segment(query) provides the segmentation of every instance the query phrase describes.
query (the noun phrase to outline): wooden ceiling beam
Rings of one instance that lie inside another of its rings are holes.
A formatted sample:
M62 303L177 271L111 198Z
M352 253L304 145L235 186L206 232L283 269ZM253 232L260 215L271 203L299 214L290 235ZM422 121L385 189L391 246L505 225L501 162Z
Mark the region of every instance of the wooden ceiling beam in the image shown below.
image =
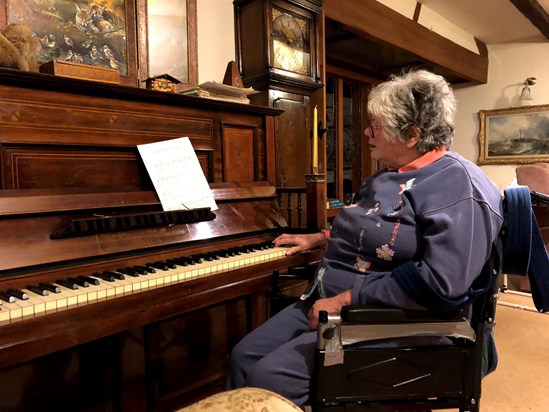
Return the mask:
M549 15L541 5L537 1L533 0L510 0L513 5L527 18L531 21L531 23L549 40Z
M488 52L485 44L477 40L480 54L475 53L453 42L382 4L374 0L324 0L324 7L325 16L343 25L345 29L379 42L384 43L416 55L421 60L433 65L442 67L472 83L483 84L487 82L488 64Z

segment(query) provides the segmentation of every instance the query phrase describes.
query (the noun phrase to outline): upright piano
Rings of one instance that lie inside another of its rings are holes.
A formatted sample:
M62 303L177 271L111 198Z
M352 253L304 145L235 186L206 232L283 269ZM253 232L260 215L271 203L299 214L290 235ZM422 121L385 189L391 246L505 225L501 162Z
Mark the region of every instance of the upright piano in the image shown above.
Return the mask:
M0 69L0 411L54 410L59 411L171 411L223 388L231 347L267 317L267 291L272 273L294 265L314 264L320 257L319 251L287 257L283 249L273 248L271 240L287 227L276 202L274 140L276 109L237 104L6 69ZM185 136L189 137L217 202L218 210L201 209L186 211L164 212L137 151L137 145Z

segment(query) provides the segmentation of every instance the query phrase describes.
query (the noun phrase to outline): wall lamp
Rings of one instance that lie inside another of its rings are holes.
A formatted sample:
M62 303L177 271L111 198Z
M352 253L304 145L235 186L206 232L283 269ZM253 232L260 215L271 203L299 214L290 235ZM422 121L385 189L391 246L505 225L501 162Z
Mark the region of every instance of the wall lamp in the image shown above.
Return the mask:
M524 87L523 87L521 92L520 99L522 101L526 101L533 100L532 98L530 86L536 85L537 81L538 80L534 77L528 77L524 82Z

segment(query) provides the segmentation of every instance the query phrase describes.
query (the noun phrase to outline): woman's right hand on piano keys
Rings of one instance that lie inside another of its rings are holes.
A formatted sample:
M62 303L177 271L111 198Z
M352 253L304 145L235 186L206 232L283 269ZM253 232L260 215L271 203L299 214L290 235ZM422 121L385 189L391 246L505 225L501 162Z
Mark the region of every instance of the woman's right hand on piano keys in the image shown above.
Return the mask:
M319 233L303 234L282 234L273 240L275 247L279 247L284 246L289 248L286 254L289 255L310 250L319 247L324 247L327 243L325 232L317 232Z

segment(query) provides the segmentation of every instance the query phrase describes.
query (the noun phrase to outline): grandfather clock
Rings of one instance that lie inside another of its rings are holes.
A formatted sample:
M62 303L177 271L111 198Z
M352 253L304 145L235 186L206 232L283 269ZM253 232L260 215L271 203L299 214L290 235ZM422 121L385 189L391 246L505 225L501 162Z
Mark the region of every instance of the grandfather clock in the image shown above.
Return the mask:
M234 0L237 61L245 87L252 87L260 92L250 96L252 104L260 105L283 109L284 113L275 119L275 145L276 183L277 187L305 187L305 175L311 173L312 157L311 131L313 127L313 109L310 105L311 94L323 87L320 74L319 32L322 9L322 0Z

